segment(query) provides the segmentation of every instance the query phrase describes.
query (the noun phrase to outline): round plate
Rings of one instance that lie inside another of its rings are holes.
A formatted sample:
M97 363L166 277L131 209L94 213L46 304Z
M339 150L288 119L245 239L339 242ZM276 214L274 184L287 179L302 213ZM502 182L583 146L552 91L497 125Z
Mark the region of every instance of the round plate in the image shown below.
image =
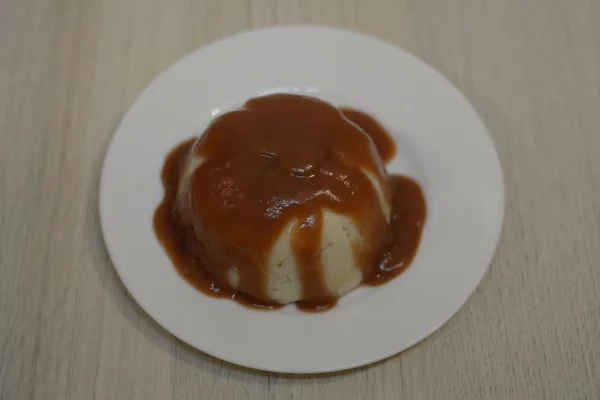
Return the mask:
M353 32L328 28L299 26L259 30L224 39L191 54L161 74L136 100L116 131L105 160L100 189L100 217L106 244L116 269L131 295L153 319L181 340L217 358L252 368L290 373L310 373L340 370L367 364L398 353L427 337L458 311L477 286L491 260L502 228L504 193L501 169L491 138L473 108L449 81L418 59L382 41ZM393 135L398 146L397 156L388 166L388 172L409 174L422 184L428 205L428 216L418 253L412 265L396 279L380 287L361 287L343 298L333 310L318 314L298 312L293 305L277 311L255 311L229 300L210 298L194 289L178 274L156 238L152 225L152 216L164 193L159 176L167 152L185 138L200 134L216 115L239 105L252 96L282 91L308 94L338 105L361 109L376 117Z

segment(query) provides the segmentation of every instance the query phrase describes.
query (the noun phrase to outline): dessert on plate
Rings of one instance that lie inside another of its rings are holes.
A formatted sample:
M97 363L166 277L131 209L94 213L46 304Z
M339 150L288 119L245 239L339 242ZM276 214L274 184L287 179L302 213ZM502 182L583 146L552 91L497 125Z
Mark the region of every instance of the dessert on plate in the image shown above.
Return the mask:
M276 94L250 99L242 108L218 116L200 137L183 142L168 155L163 169L164 199L155 214L154 225L159 239L180 273L202 291L215 295L233 298L246 304L270 308L294 302L303 310L325 310L335 304L336 300L362 283L376 284L385 282L406 268L416 252L425 217L425 204L422 190L416 182L406 177L388 175L384 163L393 157L394 144L383 128L371 117L359 111L339 109L328 103L311 97L287 94Z

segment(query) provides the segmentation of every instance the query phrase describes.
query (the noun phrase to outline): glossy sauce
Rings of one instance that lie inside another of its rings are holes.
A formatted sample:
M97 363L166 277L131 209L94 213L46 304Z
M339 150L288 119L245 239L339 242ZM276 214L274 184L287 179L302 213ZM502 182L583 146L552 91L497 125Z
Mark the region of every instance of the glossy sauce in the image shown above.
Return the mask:
M245 305L269 309L281 307L271 301L266 291L267 272L264 267L274 243L291 221L298 221L291 233L291 247L298 266L302 297L311 300L297 302L297 308L306 311L324 311L335 305L337 299L330 294L324 282L323 269L318 256L321 246L322 210L326 209L351 218L361 232L368 232L354 254L363 268L363 284L380 285L396 276L408 266L416 254L426 214L425 200L420 185L408 177L387 175L382 162L392 160L396 147L389 134L369 115L356 110L338 109L326 103L308 97L288 95L272 95L249 100L243 109L226 114L214 120L200 140L191 139L174 148L166 158L162 173L165 196L154 215L154 228L158 238L181 275L202 292L214 296L231 298ZM365 171L373 175L389 195L386 199L392 206L391 223L387 224L375 190ZM235 264L239 277L238 291L227 284L231 266ZM191 173L185 170L191 156L204 161ZM179 187L183 179L186 187Z

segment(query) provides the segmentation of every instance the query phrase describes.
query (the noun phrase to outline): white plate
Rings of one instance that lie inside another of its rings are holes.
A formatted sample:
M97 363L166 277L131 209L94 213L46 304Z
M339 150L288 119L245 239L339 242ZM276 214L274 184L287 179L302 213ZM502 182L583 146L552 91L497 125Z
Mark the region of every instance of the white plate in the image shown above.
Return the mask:
M500 163L489 135L473 108L451 83L420 60L391 45L357 33L328 28L299 26L274 28L245 33L216 42L184 58L159 76L137 99L118 127L106 156L100 190L100 217L106 244L118 274L133 297L151 317L178 338L207 353L227 361L252 368L291 373L312 373L347 369L380 360L408 348L434 332L459 309L478 285L492 258L501 230L505 200ZM210 298L194 289L178 274L153 233L152 216L163 195L159 174L167 152L183 139L200 134L216 114L238 106L250 97L278 91L304 92L333 103L357 108L372 114L394 135L399 152L387 170L413 176L423 185L428 207L428 216L417 257L409 269L388 284L375 288L362 287L343 298L333 310L318 314L298 312L293 306L270 312L249 310L230 300Z

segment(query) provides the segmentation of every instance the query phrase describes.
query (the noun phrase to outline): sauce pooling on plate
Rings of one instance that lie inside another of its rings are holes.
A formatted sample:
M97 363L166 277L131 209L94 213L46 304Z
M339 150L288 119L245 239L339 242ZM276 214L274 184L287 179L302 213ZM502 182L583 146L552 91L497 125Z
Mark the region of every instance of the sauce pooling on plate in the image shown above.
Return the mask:
M290 299L304 311L324 311L335 305L337 298L360 283L378 285L388 281L406 269L416 254L426 215L424 195L418 183L407 177L386 174L384 163L391 160L395 153L395 145L391 137L377 121L365 113L349 109L338 109L327 103L305 96L279 94L250 99L242 109L227 113L215 119L200 138L183 142L170 152L163 165L162 178L165 195L154 216L154 228L158 238L180 274L200 291L213 296L231 298L245 305L268 309L277 308Z

